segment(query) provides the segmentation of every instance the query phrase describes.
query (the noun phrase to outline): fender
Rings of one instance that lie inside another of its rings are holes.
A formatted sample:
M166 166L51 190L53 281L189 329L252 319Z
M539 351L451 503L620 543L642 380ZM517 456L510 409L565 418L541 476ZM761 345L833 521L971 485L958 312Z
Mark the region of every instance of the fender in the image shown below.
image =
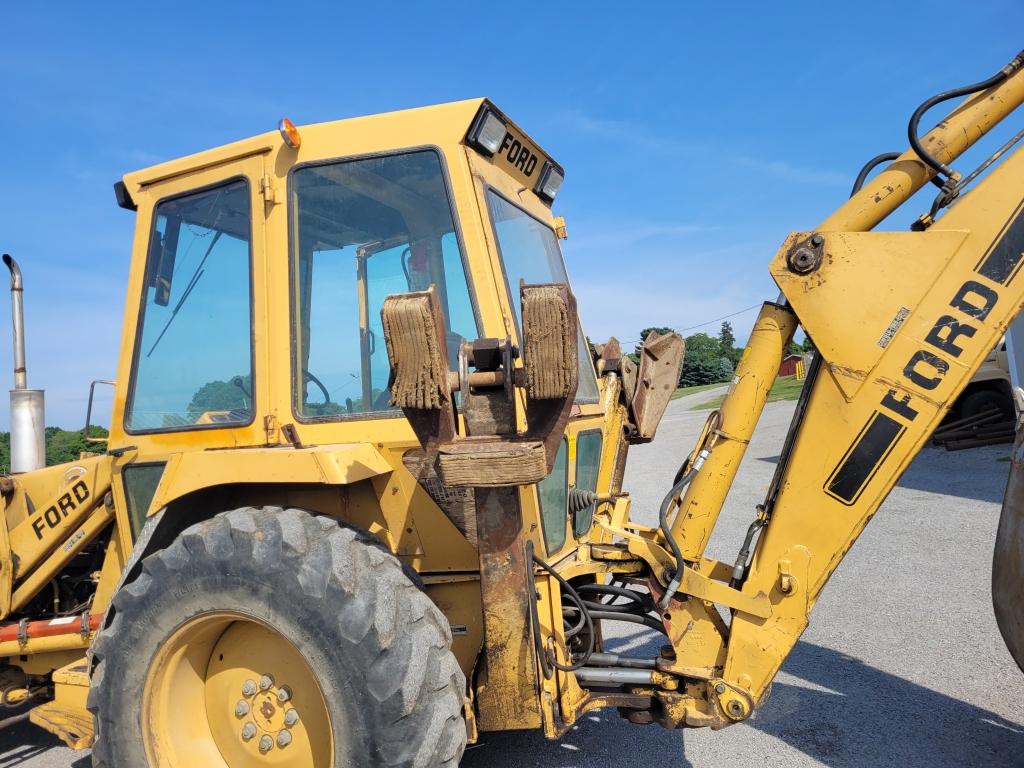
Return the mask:
M176 500L196 491L232 484L305 484L348 485L392 472L393 468L381 452L369 443L352 443L299 448L283 447L184 452L171 455L147 513L149 518Z

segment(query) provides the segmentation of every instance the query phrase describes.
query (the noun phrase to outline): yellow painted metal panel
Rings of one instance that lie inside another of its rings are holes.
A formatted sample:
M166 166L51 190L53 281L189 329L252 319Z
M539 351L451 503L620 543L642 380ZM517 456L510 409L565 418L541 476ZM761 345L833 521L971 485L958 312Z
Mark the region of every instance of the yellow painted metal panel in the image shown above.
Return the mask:
M870 376L890 341L935 283L968 235L966 231L934 229L924 232L830 233L824 236L825 264L817 271L807 276L795 274L787 267L787 256L790 250L807 237L806 233L795 233L789 237L771 263L771 273L847 398L852 398Z
M151 515L175 499L200 489L238 483L273 483L345 485L392 472L392 467L377 449L366 442L348 445L320 446L313 448L293 449L288 447L179 453L171 457L150 507Z

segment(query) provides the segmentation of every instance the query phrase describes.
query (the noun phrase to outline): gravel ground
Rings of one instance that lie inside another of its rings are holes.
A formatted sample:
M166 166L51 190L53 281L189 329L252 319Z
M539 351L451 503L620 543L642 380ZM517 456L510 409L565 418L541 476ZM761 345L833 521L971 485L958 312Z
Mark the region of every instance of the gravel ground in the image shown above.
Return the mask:
M564 740L549 743L538 733L486 734L464 759L463 768L605 768L702 768L739 766L1024 766L1024 679L1002 644L990 607L989 582L991 552L1008 465L1007 445L954 453L928 448L922 452L828 585L813 614L811 625L778 676L770 700L750 721L719 732L692 730L676 732L630 725L611 712L592 712ZM626 478L638 520L653 524L656 507L682 456L689 450L707 414L686 409L716 394L704 392L672 402L655 443L632 450ZM755 505L764 496L793 408L793 402L768 404L708 553L732 561ZM28 725L0 735L0 768L88 768L88 758L60 747L53 738ZM655 652L658 644L650 634L625 631L608 639L610 650Z

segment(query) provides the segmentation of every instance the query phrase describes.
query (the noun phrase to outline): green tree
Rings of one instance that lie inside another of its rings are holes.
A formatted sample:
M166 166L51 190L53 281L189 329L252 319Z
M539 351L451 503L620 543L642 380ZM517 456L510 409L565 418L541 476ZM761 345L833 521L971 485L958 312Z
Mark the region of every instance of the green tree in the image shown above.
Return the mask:
M104 443L87 441L83 430L69 431L59 428L47 428L46 461L48 466L78 461L82 452L101 452L106 449ZM89 431L89 437L98 438L106 438L109 432L102 427L92 426Z
M78 461L82 452L101 452L105 450L104 443L87 441L83 430L70 431L51 426L44 429L46 465L50 466ZM10 472L10 432L0 432L0 474ZM108 436L108 429L93 425L89 431L89 437L104 438Z
M721 326L718 339L722 355L730 361L733 370L738 363L742 355L743 349L735 347L735 336L730 322L724 321Z
M733 373L733 366L729 358L723 355L719 340L703 333L698 333L686 338L686 346L680 382L680 386L693 386L728 381Z
M236 376L230 381L211 381L202 386L194 395L187 409L188 415L193 421L204 413L211 411L226 411L251 408L252 402L251 396L252 390L250 376Z

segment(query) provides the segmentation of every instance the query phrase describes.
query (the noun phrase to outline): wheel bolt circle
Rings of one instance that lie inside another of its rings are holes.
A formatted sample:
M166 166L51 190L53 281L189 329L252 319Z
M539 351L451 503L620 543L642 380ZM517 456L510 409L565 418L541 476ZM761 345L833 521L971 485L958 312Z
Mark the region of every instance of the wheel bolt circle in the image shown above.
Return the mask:
M292 733L286 729L279 732L277 738L277 742L278 746L283 748L287 746L291 743L292 739Z
M266 691L270 689L274 684L274 680L271 675L267 674L262 676L260 680L259 685L261 691Z
M299 720L299 716L297 711L293 708L287 710L284 717L284 721L286 726L291 727L295 725Z
M269 735L265 735L261 737L259 744L259 750L261 753L265 753L272 749L273 745L273 739Z
M248 702L241 700L236 704L235 711L235 715L240 718L245 716L249 714L250 708Z
M257 691L256 683L251 680L246 680L242 686L242 692L244 696L249 697L255 694Z
M253 723L246 723L243 727L241 734L243 740L248 741L255 737L257 730Z

